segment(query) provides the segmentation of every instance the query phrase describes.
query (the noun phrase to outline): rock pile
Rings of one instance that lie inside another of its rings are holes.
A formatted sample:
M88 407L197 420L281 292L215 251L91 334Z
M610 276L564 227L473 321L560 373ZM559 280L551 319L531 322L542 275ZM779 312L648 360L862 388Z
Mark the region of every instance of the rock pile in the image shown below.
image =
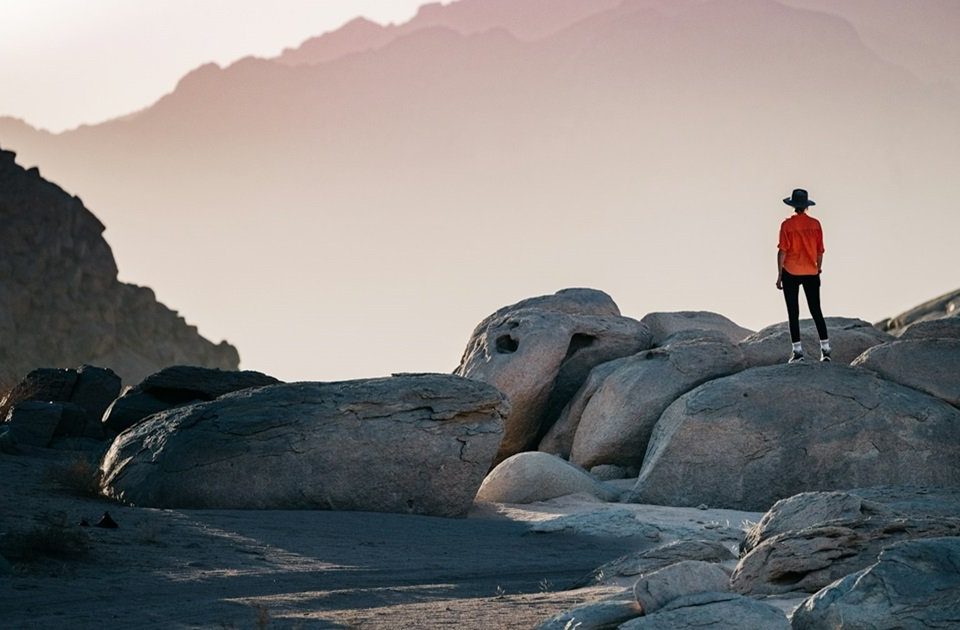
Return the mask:
M181 363L236 370L240 360L236 349L225 342L214 344L203 338L176 313L158 302L150 289L119 282L113 254L102 235L104 227L80 200L42 178L36 168L26 170L15 163L15 153L0 150L0 251L5 252L0 258L0 382L12 383L34 368L46 366L66 367L87 363L111 368L126 381L134 383L160 368Z

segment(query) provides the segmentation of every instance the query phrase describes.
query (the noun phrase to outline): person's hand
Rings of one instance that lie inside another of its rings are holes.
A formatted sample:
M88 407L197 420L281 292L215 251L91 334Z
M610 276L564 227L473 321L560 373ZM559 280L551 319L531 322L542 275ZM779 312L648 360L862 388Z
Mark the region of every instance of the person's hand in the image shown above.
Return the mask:
M782 290L782 277L780 276L778 276L776 283L776 287L778 290Z

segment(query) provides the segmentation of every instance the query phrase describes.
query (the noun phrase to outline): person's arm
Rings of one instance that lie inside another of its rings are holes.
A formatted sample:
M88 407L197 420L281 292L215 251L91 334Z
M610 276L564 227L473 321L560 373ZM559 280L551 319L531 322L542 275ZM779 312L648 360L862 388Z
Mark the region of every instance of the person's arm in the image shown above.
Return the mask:
M817 258L818 274L822 272L823 253L822 252L818 254Z
M785 252L781 250L778 250L777 257L777 262L778 272L776 284L776 288L779 290L782 290L782 277L784 260L785 256Z

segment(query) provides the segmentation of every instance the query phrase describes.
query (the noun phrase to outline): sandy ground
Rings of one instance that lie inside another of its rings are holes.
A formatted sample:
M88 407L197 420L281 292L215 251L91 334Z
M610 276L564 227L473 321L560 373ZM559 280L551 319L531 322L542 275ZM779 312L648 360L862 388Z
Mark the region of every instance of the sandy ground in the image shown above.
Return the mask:
M480 505L465 519L444 519L406 515L317 511L161 510L127 507L95 498L77 496L60 489L47 472L76 456L59 451L38 450L26 455L0 455L0 533L28 529L57 518L72 526L84 518L94 523L106 509L120 525L118 529L83 528L90 540L86 557L15 562L12 575L0 576L0 626L12 628L445 628L528 628L574 605L617 593L617 587L596 587L564 591L600 565L627 553L682 537L714 536L735 543L743 522L760 518L758 513L601 503L577 495L526 506Z

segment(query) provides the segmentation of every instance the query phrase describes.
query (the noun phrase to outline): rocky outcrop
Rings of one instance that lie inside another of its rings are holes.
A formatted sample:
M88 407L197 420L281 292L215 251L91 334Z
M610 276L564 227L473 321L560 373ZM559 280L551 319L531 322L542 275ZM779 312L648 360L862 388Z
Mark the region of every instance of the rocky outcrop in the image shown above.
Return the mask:
M742 556L732 578L733 589L746 594L774 594L801 591L814 592L833 581L871 565L884 547L905 540L960 535L960 514L957 510L960 493L955 489L930 489L915 487L877 487L840 492L816 492L802 493L776 503L748 533L741 547Z
M578 586L587 586L596 584L613 585L635 584L638 576L656 571L667 566L686 560L695 560L705 562L720 563L737 559L727 545L717 540L679 540L652 548L628 554L597 568L586 579L579 581Z
M557 448L562 453L568 450L571 461L587 469L604 463L628 467L640 467L654 426L665 409L682 394L707 381L739 371L745 367L741 350L721 333L711 331L706 337L679 341L598 366L598 376L591 376L542 443L540 449ZM567 448L561 437L573 434L572 444Z
M875 563L823 589L808 599L793 613L792 626L794 630L817 630L821 628L955 628L960 620L960 537L946 537L901 542L882 551Z
M0 422L6 421L6 440L20 445L46 447L57 437L100 439L104 437L100 420L105 410L120 392L121 380L112 370L85 365L77 369L40 368L30 372L0 400Z
M238 391L207 402L155 414L117 437L102 461L103 491L106 496L137 505L166 508L314 509L382 511L458 517L466 514L500 443L507 406L501 394L489 385L449 375L405 375L387 378L329 383L291 383Z
M583 470L555 456L540 452L526 452L514 455L497 465L484 480L478 491L476 499L482 502L511 503L532 503L570 494L585 493L603 500L613 500L619 495L615 490L594 478Z
M600 630L617 627L622 623L636 617L642 613L641 609L635 600L626 598L613 599L585 604L559 614L537 626L537 630Z
M867 370L834 364L813 363L756 368L706 383L677 400L663 414L655 427L638 481L629 498L634 502L681 506L707 505L750 510L764 510L778 500L804 491L887 485L960 486L960 410L918 391L881 379Z
M651 344L648 328L636 320L621 316L616 305L607 294L589 289L566 289L554 295L532 298L501 309L482 321L473 333L455 374L491 384L506 394L511 406L503 440L495 464L521 451L534 448L584 382L592 368L599 364L649 348Z
M746 554L766 539L788 531L804 529L839 520L854 520L893 512L882 504L866 500L855 494L847 492L804 492L779 501L766 512L761 520L748 530L740 548L741 554Z
M874 372L883 378L917 389L944 400L960 408L960 339L935 339L900 340L875 346L853 361L852 365L858 366Z
M877 323L876 327L897 336L901 336L910 328L918 323L960 316L960 290L956 290L928 301L900 314Z
M908 327L900 334L899 339L904 340L935 339L960 339L960 316L954 316L935 320L923 321L913 324ZM956 312L960 315L960 310Z
M14 382L36 367L67 367L87 363L111 368L126 381L137 381L169 364L189 364L236 369L240 360L236 349L223 341L218 346L204 339L176 313L159 303L150 289L119 282L114 258L102 234L105 228L80 200L43 179L36 168L26 170L17 165L12 152L0 150L0 275L0 381Z
M842 317L828 317L826 320L832 352L832 360L836 363L849 363L869 348L894 339L891 335L862 320ZM767 327L744 339L741 345L747 364L752 367L781 364L786 362L790 355L791 342L788 323L783 322ZM820 350L818 334L812 320L807 319L800 322L801 336L804 352L809 360L819 360Z
M716 331L733 343L738 343L755 332L742 327L723 315L707 311L680 311L678 312L656 312L645 315L641 320L651 331L653 346L663 346L670 337L680 332L693 331Z
M712 593L707 592L689 595L677 598L652 615L638 617L619 626L620 630L693 630L707 628L714 630L742 630L746 629L779 630L790 630L790 623L783 612L769 604L732 593Z
M279 383L277 379L255 371L229 371L189 366L173 366L151 375L135 386L126 390L121 397L117 398L101 416L105 429L115 434L123 431L152 414L198 402L210 401L231 392Z

